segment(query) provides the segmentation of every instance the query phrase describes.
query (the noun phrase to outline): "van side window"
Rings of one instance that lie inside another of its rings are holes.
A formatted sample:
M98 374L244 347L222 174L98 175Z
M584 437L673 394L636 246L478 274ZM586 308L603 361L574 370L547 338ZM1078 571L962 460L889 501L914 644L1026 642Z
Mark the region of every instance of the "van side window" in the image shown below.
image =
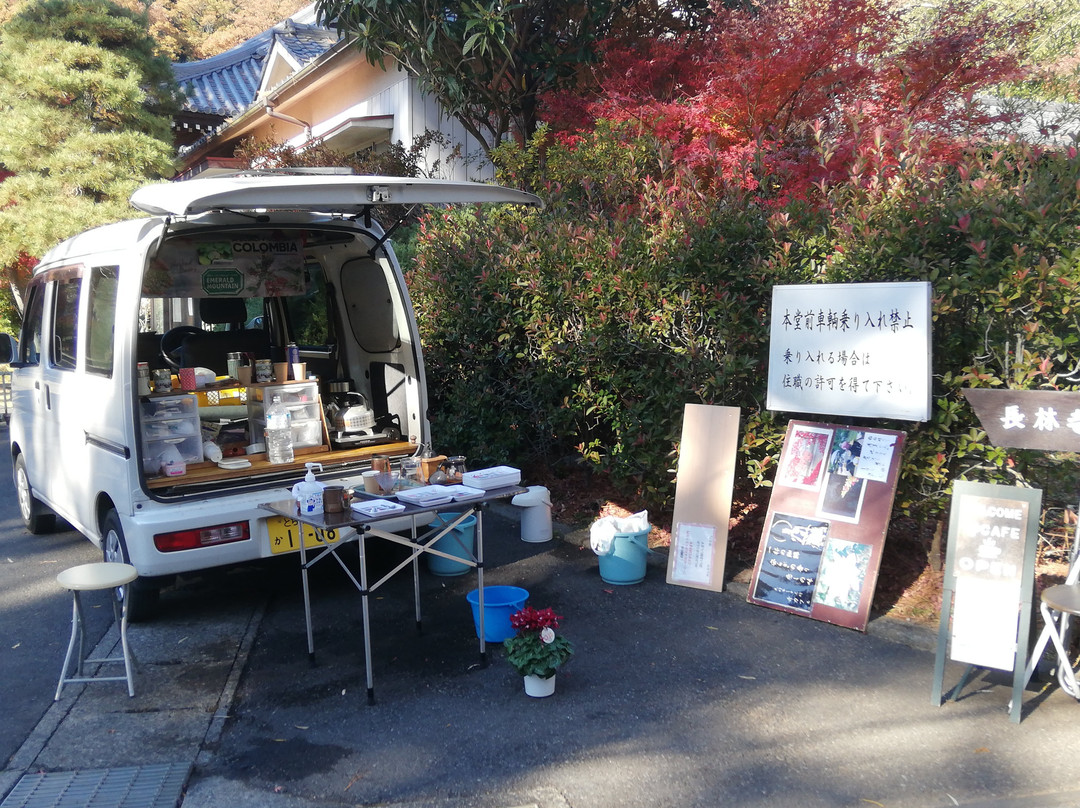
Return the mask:
M340 280L350 327L359 345L368 353L390 352L400 346L400 338L395 319L394 298L382 266L375 260L364 258L350 260L342 266Z
M40 363L41 351L44 287L42 283L29 285L27 292L27 301L19 347L19 361L27 365L36 365Z
M328 304L322 268L318 262L310 260L305 263L305 273L306 293L302 296L284 298L294 339L299 346L312 348L329 346L335 341L329 327Z
M74 370L76 366L78 325L78 317L81 283L81 277L76 276L55 280L54 287L53 328L50 359L54 367L66 370Z
M114 347L114 327L116 312L116 306L118 267L114 266L95 267L91 272L88 293L88 327L86 343L86 372L112 377L113 369Z

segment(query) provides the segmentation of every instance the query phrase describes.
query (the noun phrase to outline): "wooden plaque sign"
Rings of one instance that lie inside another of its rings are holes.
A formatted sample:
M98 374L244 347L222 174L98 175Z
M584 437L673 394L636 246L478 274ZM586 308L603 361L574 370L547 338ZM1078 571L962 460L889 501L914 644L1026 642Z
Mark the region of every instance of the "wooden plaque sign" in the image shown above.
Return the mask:
M1055 451L1080 451L1080 392L1066 392L1046 390L1027 390L970 388L963 391L993 445L1001 447Z
M750 586L748 602L865 631L897 483L904 432L800 421L789 422Z
M677 472L677 483L671 542L666 579L668 583L716 591L722 591L738 439L739 407L687 404L685 408Z

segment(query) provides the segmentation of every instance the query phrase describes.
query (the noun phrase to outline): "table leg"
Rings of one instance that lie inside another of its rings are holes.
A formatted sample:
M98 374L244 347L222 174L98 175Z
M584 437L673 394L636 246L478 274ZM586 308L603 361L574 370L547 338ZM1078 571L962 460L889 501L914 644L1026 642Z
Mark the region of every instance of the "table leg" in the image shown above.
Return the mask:
M311 612L307 558L303 532L303 525L300 525L300 549L302 584L302 588L309 659L311 663L315 662L312 619Z
M363 636L365 659L367 695L368 704L372 706L375 702L373 683L373 669L370 633L370 624L368 574L366 563L366 553L365 548L366 530L361 530L358 538L362 609Z
M412 564L414 580L414 591L415 613L416 625L418 633L422 631L422 620L420 594L419 553L416 553L414 548L413 553ZM416 517L414 514L411 519L412 524L411 539L414 545L417 541L417 532Z
M484 605L484 573L483 550L483 508L479 506L476 510L476 525L475 529L478 590L480 663L482 667L487 667L487 661L484 619L485 610Z

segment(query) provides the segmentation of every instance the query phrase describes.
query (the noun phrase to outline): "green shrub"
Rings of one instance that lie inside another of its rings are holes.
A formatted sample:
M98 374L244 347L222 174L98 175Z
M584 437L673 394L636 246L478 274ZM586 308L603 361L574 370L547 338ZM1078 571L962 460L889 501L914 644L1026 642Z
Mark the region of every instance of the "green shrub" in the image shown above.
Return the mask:
M933 285L933 416L927 423L877 423L908 432L896 508L921 520L941 517L952 480L962 478L1009 482L1025 479L1038 455L991 447L960 390L973 386L1072 389L1078 380L1077 317L1080 243L1080 161L1075 150L1044 151L1018 146L969 153L953 167L921 162L918 142L861 161L846 180L804 199L779 202L740 189L712 186L705 192L691 175L671 170L661 147L602 125L594 135L566 145L541 136L525 149L502 152L503 181L538 191L548 204L543 210L475 209L441 212L426 219L419 233L410 287L420 313L432 392L432 412L441 450L463 452L480 461L554 464L571 456L603 471L648 508L670 507L674 492L670 476L686 402L731 405L743 408L742 480L768 485L789 415L764 411L769 305L773 283L929 280ZM1062 465L1040 463L1040 476Z

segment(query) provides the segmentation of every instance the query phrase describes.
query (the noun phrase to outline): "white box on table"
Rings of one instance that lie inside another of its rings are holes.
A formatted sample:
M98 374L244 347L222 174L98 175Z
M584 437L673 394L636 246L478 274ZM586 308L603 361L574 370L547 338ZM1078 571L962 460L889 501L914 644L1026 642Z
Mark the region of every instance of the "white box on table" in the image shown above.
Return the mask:
M461 481L465 485L482 489L486 491L519 484L521 479L521 470L504 465L478 470L465 472Z

